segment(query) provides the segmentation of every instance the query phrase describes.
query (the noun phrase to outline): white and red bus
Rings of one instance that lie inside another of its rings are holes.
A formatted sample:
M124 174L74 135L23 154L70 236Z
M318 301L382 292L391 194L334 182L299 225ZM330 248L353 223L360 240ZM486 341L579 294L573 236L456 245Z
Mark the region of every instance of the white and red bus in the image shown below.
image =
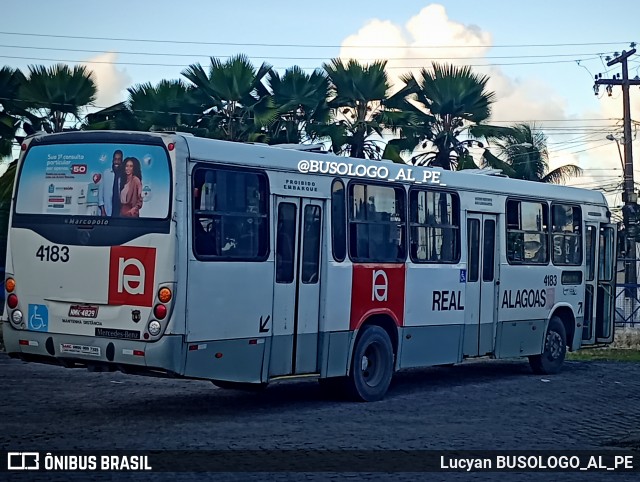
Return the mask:
M561 368L567 350L613 341L615 231L605 199L600 192L509 179L483 171L457 172L341 157L295 149L209 140L177 133L103 132L94 131L32 136L24 141L17 173L9 230L5 286L7 302L3 331L7 353L24 360L136 373L208 379L220 386L262 386L279 377L316 376L326 385L343 387L358 400L382 399L396 370L411 367L455 364L472 357L528 357L535 373L555 373Z

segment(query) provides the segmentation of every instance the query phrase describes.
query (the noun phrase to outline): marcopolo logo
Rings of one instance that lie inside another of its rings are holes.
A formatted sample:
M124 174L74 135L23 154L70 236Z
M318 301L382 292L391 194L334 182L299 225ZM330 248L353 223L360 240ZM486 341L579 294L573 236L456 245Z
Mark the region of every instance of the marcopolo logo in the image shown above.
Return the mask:
M109 284L108 303L119 305L152 306L156 248L132 247L118 246L111 248L109 266Z

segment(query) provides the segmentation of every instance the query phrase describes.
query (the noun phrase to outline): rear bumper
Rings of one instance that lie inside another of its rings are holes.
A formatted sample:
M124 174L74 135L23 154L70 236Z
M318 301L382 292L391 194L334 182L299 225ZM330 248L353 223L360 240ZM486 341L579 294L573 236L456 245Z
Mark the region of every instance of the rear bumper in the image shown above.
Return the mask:
M167 335L155 342L147 342L131 340L91 337L79 335L47 333L15 329L9 322L3 322L2 330L6 352L11 356L29 361L54 363L66 366L79 366L111 368L126 371L144 370L165 372L169 375L180 375L184 373L185 350L182 335ZM63 345L73 345L75 353L63 352ZM93 353L81 353L83 348Z

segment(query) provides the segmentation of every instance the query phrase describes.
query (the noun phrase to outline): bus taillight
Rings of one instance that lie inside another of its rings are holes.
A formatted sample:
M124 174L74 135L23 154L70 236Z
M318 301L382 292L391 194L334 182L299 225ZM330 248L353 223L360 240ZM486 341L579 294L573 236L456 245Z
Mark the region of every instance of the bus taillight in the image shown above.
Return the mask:
M157 319L161 320L165 318L167 314L167 309L165 305L159 304L154 307L154 315Z
M167 303L171 300L172 296L172 292L169 288L163 287L158 292L158 299L163 303Z
M5 287L6 291L10 293L14 291L15 289L16 284L14 279L12 278L7 278L7 280L5 282Z
M13 294L10 294L7 298L7 305L12 309L16 308L18 304L18 299L17 295Z
M20 310L16 310L12 312L11 317L11 321L15 324L13 325L20 326L21 324L23 319L23 315L21 311Z
M149 333L153 336L155 336L159 335L162 327L159 321L155 320L153 320L149 323L148 328ZM146 332L145 335L145 339L148 338L148 334Z

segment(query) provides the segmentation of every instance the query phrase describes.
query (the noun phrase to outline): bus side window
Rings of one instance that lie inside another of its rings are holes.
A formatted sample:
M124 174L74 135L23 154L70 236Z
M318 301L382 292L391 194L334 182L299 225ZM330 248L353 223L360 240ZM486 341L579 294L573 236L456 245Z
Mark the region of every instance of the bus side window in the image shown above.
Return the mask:
M318 282L319 276L320 245L321 237L321 210L319 206L306 205L304 211L304 233L302 255L302 269L301 276L302 282L306 284Z
M460 232L459 211L459 203L458 196L454 193L440 191L410 190L410 219L411 258L414 263L453 263L458 261L460 256L459 241Z
M548 242L549 225L548 218L548 205L544 202L508 200L506 205L507 235L507 259L510 264L548 264L549 259Z
M334 180L332 187L331 210L331 233L333 257L336 261L341 262L346 258L346 208L344 184L339 180Z
M480 260L479 256L480 222L478 219L467 219L468 252L467 281L470 282L477 282L479 278L479 270Z
M213 220L205 218L200 218L196 217L194 224L195 243L196 253L203 255L212 255L216 254L215 240L212 235L213 225Z
M582 221L581 210L579 206L575 206L560 204L552 204L552 233L553 255L553 263L557 265L571 265L578 266L582 264L582 238L581 229Z
M269 237L266 175L258 172L198 167L193 174L193 231L194 241L193 246L195 254L212 260L216 258L229 260L266 261L269 249Z
M405 190L401 187L382 186L377 184L358 184L352 183L349 187L349 215L348 219L350 235L350 255L353 261L360 262L403 262L406 257L406 238Z
M295 204L282 202L278 205L278 214L276 238L276 283L292 283L294 278L295 258L295 246L294 242L296 237L296 208Z

